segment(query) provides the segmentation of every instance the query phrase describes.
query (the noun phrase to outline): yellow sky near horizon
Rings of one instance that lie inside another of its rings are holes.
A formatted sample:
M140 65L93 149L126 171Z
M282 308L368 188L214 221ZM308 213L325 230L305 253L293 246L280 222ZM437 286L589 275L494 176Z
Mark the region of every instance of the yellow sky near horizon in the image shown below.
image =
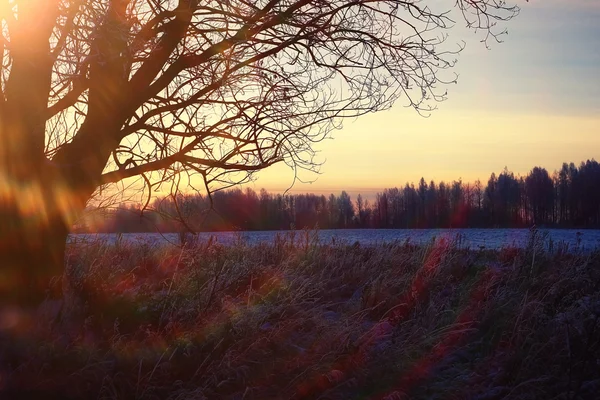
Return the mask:
M487 181L491 172L500 173L505 166L516 174L524 175L535 166L543 166L551 172L560 168L563 162L578 162L596 157L600 144L600 117L578 116L502 114L477 111L455 110L438 110L429 118L420 117L414 111L393 109L380 115L369 115L345 124L343 129L334 133L334 138L316 146L321 151L319 158L326 161L321 168L321 175L304 173L301 177L315 182L308 184L296 183L292 192L305 192L368 191L403 185L407 182L417 182L422 176L428 181L450 181L462 178L463 182ZM265 188L278 193L288 188L293 179L293 172L282 165L261 172L256 182L249 186L255 189Z

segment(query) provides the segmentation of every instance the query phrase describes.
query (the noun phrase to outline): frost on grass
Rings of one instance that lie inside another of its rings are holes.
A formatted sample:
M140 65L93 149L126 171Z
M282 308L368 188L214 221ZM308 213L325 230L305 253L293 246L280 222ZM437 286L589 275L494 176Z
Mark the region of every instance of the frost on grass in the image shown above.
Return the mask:
M192 243L182 247L156 247L135 245L73 244L68 250L68 288L65 293L65 310L53 325L35 335L13 330L3 332L0 389L14 398L55 394L62 398L235 399L433 399L437 398L476 399L593 398L600 387L600 253L550 253L542 249L515 249L472 251L439 240L420 247L405 243L370 246L335 244L300 243L281 237L273 244L222 246L213 241Z

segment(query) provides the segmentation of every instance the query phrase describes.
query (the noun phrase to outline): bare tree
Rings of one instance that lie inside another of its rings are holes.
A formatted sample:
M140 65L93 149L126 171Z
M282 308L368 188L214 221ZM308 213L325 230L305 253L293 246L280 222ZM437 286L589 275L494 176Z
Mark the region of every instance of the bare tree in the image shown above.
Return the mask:
M445 98L444 85L456 79L440 72L453 66L455 55L462 47L446 46L446 31L454 26L453 15L463 18L470 27L484 32L482 40L499 39L495 23L516 16L518 8L502 0L456 0L440 10L440 2L419 0L0 0L2 68L0 76L0 171L2 183L0 257L6 277L10 277L17 291L36 301L49 276L62 273L65 239L73 221L98 186L141 175L149 190L167 182L201 183L210 191L247 180L253 172L281 162L295 169L315 169L313 146L348 117L354 117L390 107L399 97L420 112L432 110L432 104Z

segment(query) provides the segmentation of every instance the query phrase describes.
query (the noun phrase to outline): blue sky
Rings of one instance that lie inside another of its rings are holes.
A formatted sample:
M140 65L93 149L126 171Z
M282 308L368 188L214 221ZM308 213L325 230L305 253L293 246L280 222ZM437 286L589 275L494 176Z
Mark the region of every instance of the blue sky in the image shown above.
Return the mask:
M589 115L600 112L600 30L600 6L591 1L534 1L524 5L519 17L507 24L509 31L501 45L493 45L490 51L484 49L477 43L471 40L460 58L459 70L462 78L447 106L452 107L498 107L502 110L514 112L549 112L570 115ZM483 88L489 90L487 99L481 98Z

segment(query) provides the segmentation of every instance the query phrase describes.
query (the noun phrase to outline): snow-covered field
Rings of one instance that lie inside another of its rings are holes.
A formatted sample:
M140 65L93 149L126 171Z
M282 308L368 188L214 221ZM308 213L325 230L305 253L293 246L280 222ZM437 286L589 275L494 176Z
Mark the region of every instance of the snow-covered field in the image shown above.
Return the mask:
M443 238L452 241L457 241L460 246L475 249L496 249L508 246L521 247L526 247L531 234L530 230L526 229L411 229L407 230L397 229L347 229L343 230L321 230L317 232L318 241L323 244L333 241L341 241L350 244L357 242L363 245L395 241L404 242L408 240L415 245L427 242L434 238L439 239ZM546 246L568 245L569 250L578 249L589 250L600 246L600 230L548 229L539 229L537 235L543 239ZM74 234L69 237L70 241L92 241L101 240L113 243L119 240L127 242L147 243L153 245L180 243L180 235L173 233L126 233L121 235L115 234ZM249 244L274 241L278 235L290 235L291 231L252 231L248 232L206 232L197 234L197 241L207 241L212 235L220 244L231 245L243 241ZM294 231L295 240L302 242L306 240L306 231ZM308 235L315 235L312 230Z

